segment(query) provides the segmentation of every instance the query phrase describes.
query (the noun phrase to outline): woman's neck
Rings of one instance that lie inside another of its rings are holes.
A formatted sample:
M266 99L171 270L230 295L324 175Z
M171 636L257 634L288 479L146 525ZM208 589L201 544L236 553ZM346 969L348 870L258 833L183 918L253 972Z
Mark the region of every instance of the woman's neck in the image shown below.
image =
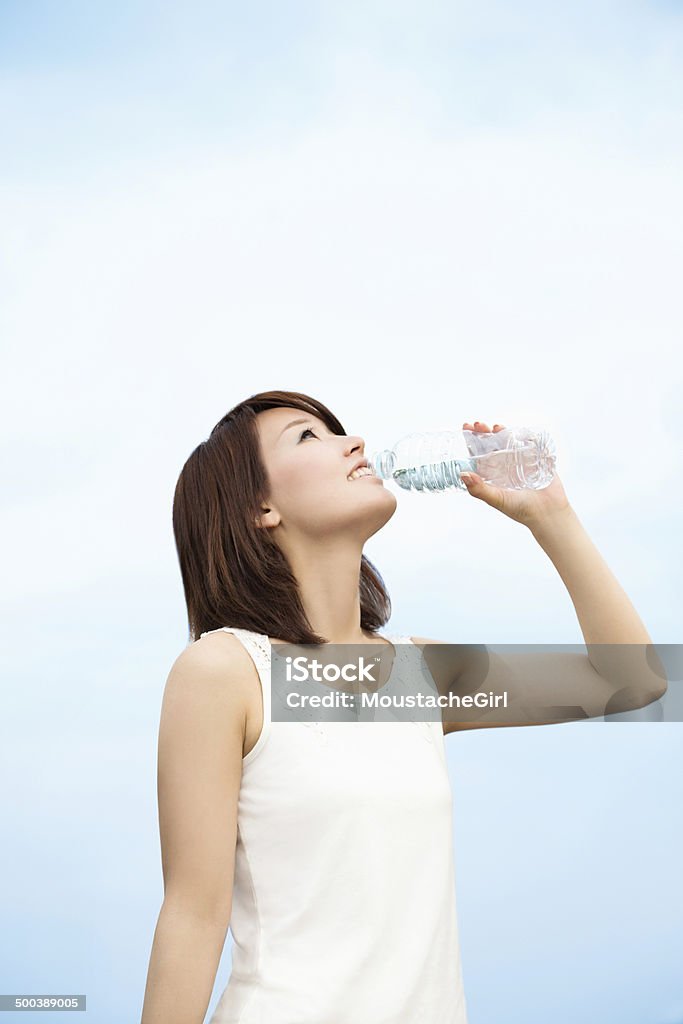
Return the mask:
M312 553L309 549L304 556L289 559L298 582L301 599L308 619L314 632L330 643L360 643L369 642L369 636L361 628L361 614L359 588L362 548L349 542L333 544L327 542Z

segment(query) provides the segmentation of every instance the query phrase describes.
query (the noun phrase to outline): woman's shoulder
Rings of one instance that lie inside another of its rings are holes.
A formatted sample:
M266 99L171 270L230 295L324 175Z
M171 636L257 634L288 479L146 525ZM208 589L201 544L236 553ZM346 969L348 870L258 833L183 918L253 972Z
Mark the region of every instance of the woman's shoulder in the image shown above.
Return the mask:
M248 651L237 635L226 630L210 631L190 643L178 654L170 669L169 679L192 679L196 685L202 681L209 687L213 681L219 685L229 679L235 689L239 689L242 683L248 690L251 685L251 679L254 669L253 660Z

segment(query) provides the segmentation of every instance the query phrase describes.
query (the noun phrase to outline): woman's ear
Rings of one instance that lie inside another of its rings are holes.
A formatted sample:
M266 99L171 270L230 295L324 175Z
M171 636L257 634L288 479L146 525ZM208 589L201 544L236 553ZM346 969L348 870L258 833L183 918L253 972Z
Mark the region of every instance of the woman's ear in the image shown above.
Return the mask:
M255 518L255 525L260 528L271 528L277 526L280 522L280 518L279 514L275 509L267 508L263 508L261 514Z

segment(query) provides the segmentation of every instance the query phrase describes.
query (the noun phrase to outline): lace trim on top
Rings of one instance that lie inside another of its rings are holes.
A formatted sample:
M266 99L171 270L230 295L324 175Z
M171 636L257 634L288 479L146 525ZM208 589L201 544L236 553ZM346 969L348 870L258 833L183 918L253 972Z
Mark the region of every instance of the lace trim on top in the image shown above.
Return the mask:
M270 641L267 635L236 627L221 627L201 633L200 639L210 633L223 631L231 633L237 637L251 656L257 670L261 686L263 709L263 725L255 745L242 759L243 767L251 763L264 746L270 733L272 724L270 675L271 671L271 652ZM378 634L396 647L397 666L402 664L405 657L405 646L412 643L410 636L395 634ZM322 745L327 745L327 738L323 725L319 722L312 721L300 723L305 727L315 731ZM421 734L426 741L431 743L433 739L431 724L427 722L413 721L413 725L419 728Z

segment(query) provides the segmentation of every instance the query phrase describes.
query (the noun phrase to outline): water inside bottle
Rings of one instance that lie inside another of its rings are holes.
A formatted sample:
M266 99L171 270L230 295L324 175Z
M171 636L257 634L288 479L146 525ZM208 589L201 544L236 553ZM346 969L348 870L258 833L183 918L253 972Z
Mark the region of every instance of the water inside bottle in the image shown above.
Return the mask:
M459 476L463 472L475 472L487 483L509 490L526 489L542 489L550 483L554 474L555 458L552 443L539 447L531 443L525 443L513 449L492 450L469 458L445 460L430 464L394 470L391 475L399 486L407 490L438 492L454 487L467 491L466 486Z
M392 473L392 477L398 485L407 490L430 491L441 491L453 487L457 487L464 490L468 489L460 477L460 472L476 471L474 460L464 459L460 460L450 460L416 467L397 469Z

